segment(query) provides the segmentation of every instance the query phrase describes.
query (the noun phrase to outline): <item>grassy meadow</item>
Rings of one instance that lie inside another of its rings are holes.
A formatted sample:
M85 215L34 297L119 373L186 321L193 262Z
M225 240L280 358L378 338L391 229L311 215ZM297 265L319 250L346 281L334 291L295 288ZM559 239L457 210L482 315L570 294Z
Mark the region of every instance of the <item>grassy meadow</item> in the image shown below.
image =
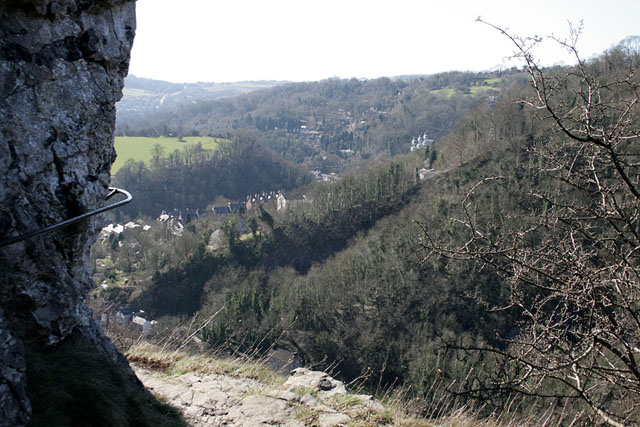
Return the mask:
M115 138L115 148L117 155L116 160L112 166L111 173L113 175L124 165L129 158L149 164L151 159L151 149L156 144L160 144L164 149L165 155L172 152L177 149L181 151L185 145L201 142L204 149L211 150L217 149L217 144L225 140L222 139L204 136L191 136L183 137L181 142L177 137L148 137L120 136Z
M155 96L160 97L161 95L152 92L146 91L142 89L128 88L124 87L126 88L123 88L123 94L127 96L144 97L148 97Z

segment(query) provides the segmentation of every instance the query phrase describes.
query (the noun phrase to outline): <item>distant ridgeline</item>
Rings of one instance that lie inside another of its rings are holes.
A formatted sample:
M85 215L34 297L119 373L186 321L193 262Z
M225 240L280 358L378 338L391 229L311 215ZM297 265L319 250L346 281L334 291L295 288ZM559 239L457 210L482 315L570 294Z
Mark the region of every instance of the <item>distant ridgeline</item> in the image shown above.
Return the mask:
M117 120L121 127L130 126L146 114L152 113L160 109L174 109L201 100L211 100L240 95L256 90L269 88L284 82L268 81L252 81L229 83L216 83L212 82L202 83L174 83L137 77L130 74L125 80L125 87L123 91L123 97L117 105ZM168 134L161 134L168 137Z

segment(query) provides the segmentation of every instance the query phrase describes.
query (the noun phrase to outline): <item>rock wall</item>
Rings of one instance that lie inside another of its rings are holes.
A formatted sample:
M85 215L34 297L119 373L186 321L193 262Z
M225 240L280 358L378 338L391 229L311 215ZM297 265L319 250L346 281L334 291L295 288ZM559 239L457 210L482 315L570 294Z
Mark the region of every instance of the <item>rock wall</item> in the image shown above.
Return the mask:
M113 145L113 131L115 123L115 103L120 97L135 31L135 4L133 0L6 0L0 2L0 172L0 240L42 228L101 206L109 183L110 168L115 156ZM55 345L73 332L95 345L117 363L127 364L102 332L82 300L92 285L87 253L97 233L97 219L92 219L61 230L0 248L0 420L8 425L24 425L29 421L30 407L25 392L27 372L24 357L24 342L35 342Z

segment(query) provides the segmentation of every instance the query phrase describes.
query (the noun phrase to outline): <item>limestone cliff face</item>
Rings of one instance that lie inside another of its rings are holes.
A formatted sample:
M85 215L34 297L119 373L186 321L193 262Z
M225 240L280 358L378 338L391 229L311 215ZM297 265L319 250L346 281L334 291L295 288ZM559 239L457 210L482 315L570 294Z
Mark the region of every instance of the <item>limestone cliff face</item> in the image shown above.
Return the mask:
M109 183L109 171L115 156L113 145L113 130L115 122L115 102L120 99L135 30L135 4L133 0L4 0L0 5L0 240L42 228L101 206ZM54 345L73 332L96 345L114 361L122 360L110 341L106 339L83 303L83 298L92 285L87 253L95 238L97 222L93 219L65 229L0 248L0 420L7 420L9 425L24 425L29 419L29 403L25 396L25 366L22 341L29 340Z

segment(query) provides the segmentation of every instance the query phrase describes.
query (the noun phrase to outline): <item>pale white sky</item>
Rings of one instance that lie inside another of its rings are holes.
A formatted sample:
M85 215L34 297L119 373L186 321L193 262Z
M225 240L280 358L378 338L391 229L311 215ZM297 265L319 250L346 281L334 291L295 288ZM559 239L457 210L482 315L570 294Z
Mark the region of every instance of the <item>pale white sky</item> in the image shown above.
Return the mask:
M270 80L313 81L336 76L342 78L372 78L410 74L427 74L455 70L483 71L505 65L504 59L514 51L509 42L494 29L475 21L478 16L521 35L568 36L568 22L584 22L584 32L578 45L584 58L600 53L627 36L640 33L640 0L321 0L137 0L137 28L129 74L172 82ZM547 44L538 54L545 64L572 63L563 52Z

